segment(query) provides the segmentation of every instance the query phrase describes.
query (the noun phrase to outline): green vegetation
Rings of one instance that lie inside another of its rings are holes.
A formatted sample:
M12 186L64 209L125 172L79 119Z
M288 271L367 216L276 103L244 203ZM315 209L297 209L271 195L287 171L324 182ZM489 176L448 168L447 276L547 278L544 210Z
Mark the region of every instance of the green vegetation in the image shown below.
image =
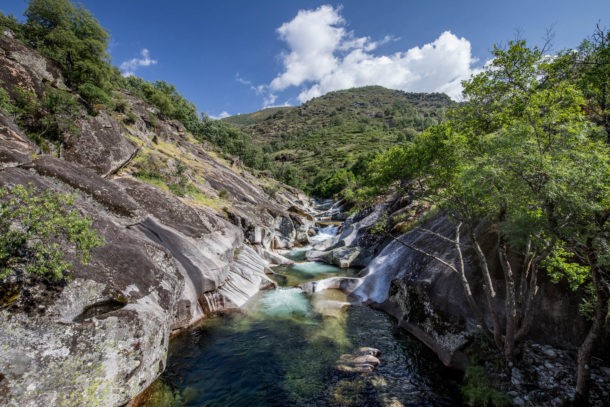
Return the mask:
M466 368L464 379L464 384L461 389L464 400L467 405L475 407L497 406L498 407L511 405L510 401L506 395L492 387L485 371L483 367L472 364Z
M137 119L124 100L116 100L116 90L126 91L159 109L147 119L153 126L158 118L179 120L198 140L209 142L228 155L238 157L243 164L253 169L265 171L288 184L321 196L330 196L355 186L355 179L361 176L368 162L374 154L411 139L422 130L441 121L452 102L445 95L409 94L377 87L369 87L333 92L296 108L272 108L219 121L198 114L195 106L181 95L174 86L162 81L150 83L133 76L124 78L110 65L107 50L108 34L88 11L68 0L31 0L25 13L27 20L22 25L13 17L0 15L0 25L15 32L15 37L57 63L68 85L84 101L89 114L96 114L101 109L108 108L124 114L124 124L133 124ZM80 114L77 98L64 91L48 87L44 95L24 94L24 89L8 90L12 100L0 97L1 108L6 111L12 109L17 112L18 122L43 149L50 150L49 143L60 147L66 133L75 133L75 120Z
M291 107L274 107L270 108L266 108L262 110L253 113L245 114L241 114L232 116L222 119L223 122L229 123L235 126L240 127L256 124L265 120L272 116L276 113L283 110L287 110L294 109Z
M199 132L201 123L195 106L178 93L175 87L163 81L158 81L154 83L147 82L140 78L132 76L121 79L120 86L125 90L155 106L159 109L159 113L162 118L180 120L188 130L195 134Z
M0 188L0 282L5 283L10 280L14 280L18 283L23 283L29 275L33 275L46 278L51 281L67 279L72 265L67 259L66 254L75 255L81 262L86 263L90 260L90 251L104 242L98 233L91 228L91 220L82 217L74 207L74 197L70 195L61 195L48 191L40 192L31 187L17 186Z
M82 111L75 97L67 91L48 87L41 100L33 93L16 86L14 100L3 103L6 107L2 109L14 115L18 124L29 133L30 138L42 146L44 150L49 150L48 143L59 146L64 140L66 134L77 134L79 130L75 123L82 115Z
M25 12L27 20L22 29L26 43L41 53L59 64L69 87L78 90L88 103L90 107L100 103L106 103L110 101L111 79L113 72L109 60L107 49L109 35L89 12L81 6L75 6L70 0L31 0Z
M361 175L366 163L377 153L410 140L421 131L430 126L438 123L444 118L447 108L453 104L446 95L409 93L373 86L332 92L312 100L298 107L266 109L255 113L226 118L222 120L241 127L242 131L252 136L259 146L275 161L273 171L278 178L291 185L304 188L315 195L324 197L331 196L353 185L355 178Z
M504 276L506 321L501 325L499 316L493 308L477 304L472 295L471 282L465 277L463 265L448 265L459 274L473 312L478 316L483 330L507 359L512 359L517 343L525 336L532 321L531 310L538 292L538 270L546 270L554 281L568 280L573 289L589 285L587 304L595 308L591 329L579 352L578 395L586 394L586 364L606 322L610 295L610 259L607 242L610 235L610 156L609 135L605 126L607 101L603 95L610 81L606 71L610 34L599 32L577 52L565 52L552 59L545 56L545 50L527 47L525 41L511 41L506 49L494 48L492 62L488 69L463 84L467 102L451 110L446 121L430 128L412 140L375 157L369 164L357 187L343 193L353 199L365 200L416 179L425 187L420 195L433 202L453 219L456 227L453 242L459 258L467 247L460 238L466 234L478 261L479 278L483 279L487 305L496 302L498 286L492 279L488 264L498 258ZM495 252L485 255L476 229L482 223L493 226L498 238ZM516 257L523 260L520 265L510 259Z

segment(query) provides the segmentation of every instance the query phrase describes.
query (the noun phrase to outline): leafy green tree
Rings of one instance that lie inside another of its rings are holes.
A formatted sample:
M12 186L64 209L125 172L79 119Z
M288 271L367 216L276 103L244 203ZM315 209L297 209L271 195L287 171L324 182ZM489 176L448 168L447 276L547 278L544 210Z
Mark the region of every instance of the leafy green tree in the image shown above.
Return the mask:
M18 185L0 189L0 286L13 279L22 284L28 276L33 275L53 280L62 280L68 278L72 264L66 258L66 251L74 254L82 263L87 263L91 257L90 251L103 243L102 237L91 228L91 220L82 217L74 207L74 197L70 195L61 195L48 191L40 192L31 187Z
M27 20L24 26L24 33L28 43L44 55L58 63L69 85L75 89L87 84L85 96L101 92L108 92L112 87L110 81L112 74L107 51L109 36L89 11L79 5L75 6L70 0L31 0L25 12ZM98 88L99 92L92 92L92 87ZM88 101L91 105L95 101Z
M588 101L588 106L587 111L592 120L602 126L606 132L607 140L610 144L610 29L603 29L598 25L593 35L581 44L576 53L569 55L576 60L574 66L578 80L578 84Z
M490 334L508 360L512 357L517 343L523 338L532 322L532 309L538 290L538 271L546 268L554 279L568 279L576 286L590 283L595 311L590 332L580 349L577 393L586 400L587 367L595 343L601 336L607 319L610 277L607 240L610 233L610 152L602 132L589 121L586 112L587 101L570 72L569 53L554 59L546 58L544 50L527 47L524 41L513 41L506 49L494 48L492 63L487 70L464 83L464 93L468 101L450 113L448 121L425 132L412 142L392 149L376 158L369 168L367 182L377 188L402 179L425 179L426 195L455 219L455 238L450 238L425 231L454 244L459 262L452 265L434 257L459 275L469 302L483 329ZM483 250L477 230L481 224L496 231L498 239L493 257L499 259L504 278L506 320L502 326L493 305L497 300L498 287L491 277L490 262ZM461 235L467 236L477 257L486 299L486 309L475 303L470 285L464 273L463 252L466 246ZM485 312L491 320L491 327L486 324ZM411 248L429 255L416 247Z

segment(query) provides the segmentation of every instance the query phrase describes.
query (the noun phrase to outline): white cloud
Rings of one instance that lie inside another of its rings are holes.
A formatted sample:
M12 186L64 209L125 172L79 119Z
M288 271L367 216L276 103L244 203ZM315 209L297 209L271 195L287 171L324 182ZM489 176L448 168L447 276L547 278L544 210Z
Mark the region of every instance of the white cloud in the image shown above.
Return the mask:
M218 116L209 115L210 118L216 120L222 119L228 117L232 115L226 111L222 111Z
M150 56L149 49L143 48L140 52L141 58L132 58L131 60L125 61L120 64L120 68L122 75L126 77L135 75L135 71L140 67L145 67L157 64L157 60L151 59Z
M353 33L345 30L345 21L340 14L340 9L325 5L313 10L300 10L295 18L278 28L279 37L288 45L288 51L282 54L283 72L273 79L266 90L267 99L271 98L273 104L278 93L290 87L303 87L297 99L302 102L334 90L370 85L380 85L388 88L419 92L443 92L455 99L459 99L462 91L461 81L479 71L473 66L476 62L471 53L471 44L467 39L458 37L449 31L442 32L433 42L388 55L380 55L373 53L379 46L391 41L398 41L396 37L388 36L377 42L368 37L358 37Z

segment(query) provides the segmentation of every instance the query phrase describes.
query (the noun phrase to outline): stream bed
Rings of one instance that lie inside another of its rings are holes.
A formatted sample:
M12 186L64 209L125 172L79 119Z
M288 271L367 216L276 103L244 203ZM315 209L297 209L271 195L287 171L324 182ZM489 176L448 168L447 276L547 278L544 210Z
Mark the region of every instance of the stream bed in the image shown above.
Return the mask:
M344 294L336 290L327 290L308 295L298 288L297 284L339 275L355 275L357 271L304 260L305 249L297 249L286 255L298 261L293 265L274 268L279 289L262 292L249 302L242 312L209 318L194 328L178 335L171 341L167 367L158 381L149 389L144 406L390 406L453 406L461 404L456 379L438 360L433 353L415 339L397 329L394 321L384 313L361 305L348 306ZM346 373L334 368L341 355L355 351L361 347L379 348L381 364L371 373Z

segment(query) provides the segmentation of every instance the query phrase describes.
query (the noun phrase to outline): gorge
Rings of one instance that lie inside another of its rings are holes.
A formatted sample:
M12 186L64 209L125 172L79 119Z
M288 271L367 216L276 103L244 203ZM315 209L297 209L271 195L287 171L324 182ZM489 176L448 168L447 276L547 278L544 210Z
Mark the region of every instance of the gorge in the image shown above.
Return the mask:
M607 94L602 101L591 89L610 78L607 72L578 71L574 54L608 58L608 43L547 59L541 51L516 40L506 50L496 49L491 67L464 85L468 100L458 103L439 93L410 93L373 86L331 92L294 107L278 107L218 120L204 116L171 85L122 75L106 61L107 34L88 12L66 0L34 0L25 24L0 14L0 346L0 406L178 406L189 405L302 406L605 405L610 394L608 236L610 224L610 166ZM43 12L54 5L64 7L58 23ZM610 31L599 30L600 38L610 39Z

